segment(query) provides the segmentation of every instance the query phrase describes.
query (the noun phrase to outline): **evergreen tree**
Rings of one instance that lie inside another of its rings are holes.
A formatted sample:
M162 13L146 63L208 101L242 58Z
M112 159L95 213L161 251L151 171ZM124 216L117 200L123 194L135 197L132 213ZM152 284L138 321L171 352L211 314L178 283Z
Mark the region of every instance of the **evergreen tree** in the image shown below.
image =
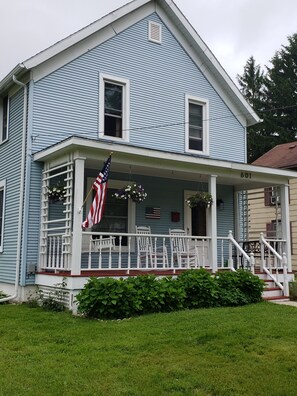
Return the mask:
M265 93L266 95L267 110L265 118L266 131L271 136L276 136L277 144L289 142L296 139L297 131L297 34L288 37L289 44L277 51L271 61L272 66L267 68L266 89Z
M238 75L237 78L243 94L259 116L264 122L248 128L248 162L252 162L266 152L278 144L289 142L295 140L297 136L297 34L288 37L288 45L284 46L277 52L271 60L271 67L267 67L266 75L256 63L253 57L249 58L244 68L244 72L242 76Z
M265 78L264 71L262 71L260 65L257 64L253 56L251 56L247 61L244 67L243 76L237 75L237 79L242 93L258 115L259 117L263 118L264 112L263 114L265 98L265 84L264 86ZM247 150L248 162L252 162L266 151L271 148L271 140L267 138L263 132L263 123L248 127L247 132L248 147Z

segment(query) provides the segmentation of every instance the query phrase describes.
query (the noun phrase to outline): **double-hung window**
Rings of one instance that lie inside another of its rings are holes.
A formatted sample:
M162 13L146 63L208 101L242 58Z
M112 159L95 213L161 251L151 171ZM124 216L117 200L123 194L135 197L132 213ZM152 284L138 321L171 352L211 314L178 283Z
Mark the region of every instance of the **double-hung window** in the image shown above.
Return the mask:
M209 154L208 133L208 123L209 125L208 118L209 118L208 113L208 101L204 99L197 98L186 94L185 112L186 110L185 119L185 150L188 152L199 153L207 155Z
M9 101L8 96L1 98L0 101L0 144L8 139L8 130L9 110Z
M100 74L99 115L99 137L115 140L120 139L125 141L129 141L129 99L130 93L129 84L129 80L102 74Z
M4 210L5 192L5 183L4 181L0 181L0 253L3 252L3 243L4 225Z

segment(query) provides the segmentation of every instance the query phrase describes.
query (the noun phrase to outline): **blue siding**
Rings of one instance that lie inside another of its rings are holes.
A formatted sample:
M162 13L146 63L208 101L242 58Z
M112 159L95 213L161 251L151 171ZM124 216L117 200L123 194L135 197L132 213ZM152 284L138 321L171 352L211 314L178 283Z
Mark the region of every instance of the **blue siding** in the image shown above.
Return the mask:
M162 23L157 15L153 14L139 22L48 76L37 82L34 89L34 114L33 119L34 151L38 151L73 135L94 139L98 139L99 72L129 79L131 84L130 111L130 144L137 146L164 150L174 152L183 153L185 144L184 137L184 121L185 93L208 99L210 104L210 154L212 158L243 162L245 158L244 136L245 131L215 90L209 83L163 23L162 29L162 45L156 44L148 41L147 34L148 19Z
M29 199L29 214L28 218L27 239L27 255L25 259L26 263L26 268L30 264L37 266L38 260L40 231L40 210L41 196L42 176L43 164L32 162L31 165L31 177ZM34 283L34 276L32 275L30 276L26 276L26 283Z
M19 90L15 95L10 98L9 140L0 146L0 180L6 179L6 195L4 217L4 230L3 253L0 253L0 282L14 283L15 278L16 256L17 247L18 229L19 204L20 188L21 148L22 146L22 126L23 94L23 90Z
M187 181L135 175L132 180L143 186L148 195L147 199L141 203L136 205L136 225L143 226L141 225L150 226L153 233L160 234L168 234L169 228L184 228L184 190L190 190L194 191L202 189L207 191L207 183L197 185L197 182L193 182ZM224 210L217 212L217 218L218 228L217 232L219 237L227 237L229 230L234 230L233 201L233 187L217 185L217 198L223 199L224 203ZM145 207L160 207L161 215L161 219L145 219ZM111 173L110 178L118 180L127 180L127 175ZM180 222L171 222L171 212L180 212Z

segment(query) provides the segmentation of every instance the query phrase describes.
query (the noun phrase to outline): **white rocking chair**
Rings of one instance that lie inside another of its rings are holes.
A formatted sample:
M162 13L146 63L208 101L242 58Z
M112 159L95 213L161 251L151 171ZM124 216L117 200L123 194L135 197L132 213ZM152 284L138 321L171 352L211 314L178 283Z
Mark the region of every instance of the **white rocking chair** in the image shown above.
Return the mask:
M137 268L161 268L168 267L168 257L167 248L164 242L161 246L157 246L153 241L151 235L151 228L144 226L136 226L136 234L138 234L136 238L137 242Z
M184 267L189 268L198 268L198 247L190 244L191 243L190 239L184 238L186 236L186 232L182 229L169 229L170 241L172 257L172 266Z

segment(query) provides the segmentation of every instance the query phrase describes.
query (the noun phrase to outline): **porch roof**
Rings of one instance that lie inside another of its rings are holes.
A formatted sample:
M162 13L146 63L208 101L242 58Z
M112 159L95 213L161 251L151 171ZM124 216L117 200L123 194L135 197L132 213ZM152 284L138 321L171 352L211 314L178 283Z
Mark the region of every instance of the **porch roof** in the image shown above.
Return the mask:
M102 166L102 162L106 159L110 152L113 152L112 163L112 170L115 172L128 173L132 170L133 174L141 174L174 179L198 181L207 181L209 175L217 175L217 184L228 185L233 185L236 190L245 190L281 184L287 184L290 179L297 177L297 172L287 170L271 168L229 161L219 160L187 154L182 154L151 149L137 147L127 144L121 144L110 141L95 140L78 137L72 137L34 154L34 161L49 162L55 164L62 163L71 152L75 158L85 158L85 167L100 170Z

